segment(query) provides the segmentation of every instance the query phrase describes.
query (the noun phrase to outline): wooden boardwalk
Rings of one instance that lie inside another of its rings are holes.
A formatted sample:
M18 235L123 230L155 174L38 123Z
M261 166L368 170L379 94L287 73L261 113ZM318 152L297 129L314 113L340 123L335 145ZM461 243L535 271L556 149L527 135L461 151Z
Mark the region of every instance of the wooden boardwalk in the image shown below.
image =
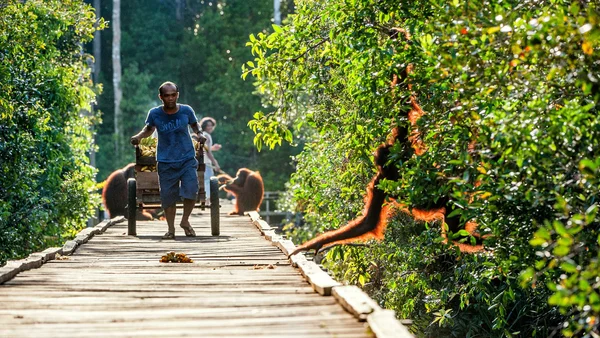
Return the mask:
M127 236L127 222L116 224L79 247L72 255L49 261L40 268L22 272L0 287L0 337L172 337L181 336L204 337L373 337L370 329L342 308L334 297L324 297L316 293L280 250L264 238L248 217L227 216L230 206L225 204L221 209L221 236L210 237L210 210L193 212L191 220L198 236L194 238L185 237L181 228L176 229L176 240L160 240L166 229L166 221L138 222L137 237ZM193 259L193 263L159 263L160 257L168 251L184 252Z

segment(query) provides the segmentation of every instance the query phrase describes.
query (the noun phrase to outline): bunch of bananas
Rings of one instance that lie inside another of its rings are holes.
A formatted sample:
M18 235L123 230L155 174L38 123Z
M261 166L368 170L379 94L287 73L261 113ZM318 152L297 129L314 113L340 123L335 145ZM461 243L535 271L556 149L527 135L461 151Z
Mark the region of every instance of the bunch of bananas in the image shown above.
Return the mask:
M190 258L184 253L176 253L173 251L171 251L162 256L160 262L167 263L193 263L193 260Z
M141 140L139 145L138 146L141 152L142 156L152 157L156 157L157 139L152 137L148 137Z
M192 139L194 150L198 150L199 144L195 139Z
M156 171L156 167L152 165L148 165L150 166L142 166L140 170L142 172L154 172Z
M141 153L141 156L146 157L156 157L157 139L153 137L148 137L141 140L138 146ZM157 167L149 165L150 166L142 166L140 171L145 172L155 172ZM198 150L199 144L196 140L192 139L193 145L195 150ZM206 144L205 149L206 151Z

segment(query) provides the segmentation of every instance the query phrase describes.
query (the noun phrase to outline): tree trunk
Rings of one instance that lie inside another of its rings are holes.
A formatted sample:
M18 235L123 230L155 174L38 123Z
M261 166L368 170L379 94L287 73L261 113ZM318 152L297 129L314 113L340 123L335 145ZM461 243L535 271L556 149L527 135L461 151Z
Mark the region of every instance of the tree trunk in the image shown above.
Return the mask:
M92 79L95 84L99 83L99 77L101 66L101 33L99 29L94 32L93 47L94 62L92 66L93 72ZM92 144L90 148L89 158L90 160L90 166L96 168L96 153L94 149L96 143L95 128L93 124L91 127L92 135ZM87 226L90 227L95 226L99 222L100 212L98 207L95 208L94 216L88 220ZM97 24L101 17L101 0L94 0L93 6L95 8L96 20ZM90 105L92 114L96 108L96 102Z
M94 64L93 74L94 78L93 79L95 83L99 83L99 76L101 68L101 32L102 31L98 30L94 32L93 46ZM101 19L101 0L94 0L93 7L95 8L96 18L97 23Z
M281 1L279 0L274 0L274 23L277 25L281 25L281 16L280 7Z
M182 0L176 0L176 20L181 21L183 20L183 4Z
M99 29L94 32L93 47L94 62L93 67L93 81L95 84L99 83L99 77L101 66L101 33ZM93 5L95 9L96 17L97 22L101 19L101 0L94 0ZM92 167L96 167L95 151L93 149L90 153L90 164ZM91 104L92 113L96 109L95 104ZM95 145L95 132L92 141Z
M118 160L120 157L120 141L122 137L120 127L121 114L120 109L120 104L122 99L121 80L121 69L120 46L121 35L120 20L120 0L113 0L112 26L113 30L112 51L113 76L114 98L114 124L115 146L115 155Z

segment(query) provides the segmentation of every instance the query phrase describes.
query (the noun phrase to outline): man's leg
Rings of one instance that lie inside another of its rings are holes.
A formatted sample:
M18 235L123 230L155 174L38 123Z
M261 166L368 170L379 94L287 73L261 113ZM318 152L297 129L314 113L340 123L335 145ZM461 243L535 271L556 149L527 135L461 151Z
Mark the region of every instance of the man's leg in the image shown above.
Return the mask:
M157 166L159 181L161 204L164 210L164 214L168 225L168 233L174 235L175 231L174 223L176 211L176 203L179 198L179 179L177 171L172 168L172 165L168 163L163 163L159 162ZM163 238L169 238L166 234Z
M186 236L195 236L195 232L189 222L189 217L195 205L197 199L198 185L198 178L196 170L198 163L195 158L188 160L182 170L182 174L180 190L180 195L183 199L184 209L180 225L184 229Z
M184 207L183 214L180 225L183 228L191 228L191 226L189 222L189 217L195 205L196 201L197 200L189 199L184 199L184 203L183 201Z
M176 205L171 206L165 209L165 215L168 225L168 232L173 234L175 233L175 229L174 225L176 210Z

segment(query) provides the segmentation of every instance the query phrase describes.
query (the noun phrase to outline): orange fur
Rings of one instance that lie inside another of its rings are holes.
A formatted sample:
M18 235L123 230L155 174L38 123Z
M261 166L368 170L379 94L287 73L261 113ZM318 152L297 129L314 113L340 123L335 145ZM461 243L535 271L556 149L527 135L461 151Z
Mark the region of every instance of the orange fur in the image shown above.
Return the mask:
M365 205L362 215L341 228L324 233L304 243L293 251L290 256L299 252L313 249L318 252L325 247L372 239L382 240L390 217L397 210L411 215L417 220L428 222L442 221L441 234L444 239L444 243L448 243L447 229L450 225L445 213L451 212L450 208L439 205L430 209L410 208L394 200L386 202L386 194L376 186L384 179L397 180L399 175L397 168L391 168L387 166L389 150L397 141L409 143L417 157L423 155L427 150L418 126L418 120L425 114L419 104L415 95L411 94L409 98L410 110L407 117L411 128L411 133L399 126L393 128L385 143L378 147L375 156L375 161L378 171L368 185L365 200ZM483 250L483 244L474 245L452 240L452 244L457 246L461 252L470 253L475 253ZM487 238L476 233L477 225L474 221L470 221L465 224L465 230L472 236L479 239ZM392 28L390 37L395 40L401 32L406 40L410 40L410 34L402 28ZM398 74L393 74L390 84L392 90L402 82ZM406 68L404 76L405 80L412 73L413 65L409 64ZM471 142L468 150L474 150L475 142ZM412 91L412 84L408 81L407 86L408 90ZM456 216L451 223L455 225L457 221ZM446 197L442 200L450 201Z
M262 178L258 171L252 171L246 168L242 168L238 170L236 177L231 180L227 180L227 177L223 177L223 181L227 182L223 185L223 189L235 196L235 205L233 209L229 214L232 215L244 215L244 212L249 211L258 211L262 202L264 193L264 186Z
M108 178L104 182L102 194L102 202L105 208L108 212L111 219L117 216L123 216L127 217L126 207L127 203L127 179L135 177L135 163L129 163L126 167L117 170L110 174ZM152 220L156 210L152 211L138 209L136 215L136 220Z

